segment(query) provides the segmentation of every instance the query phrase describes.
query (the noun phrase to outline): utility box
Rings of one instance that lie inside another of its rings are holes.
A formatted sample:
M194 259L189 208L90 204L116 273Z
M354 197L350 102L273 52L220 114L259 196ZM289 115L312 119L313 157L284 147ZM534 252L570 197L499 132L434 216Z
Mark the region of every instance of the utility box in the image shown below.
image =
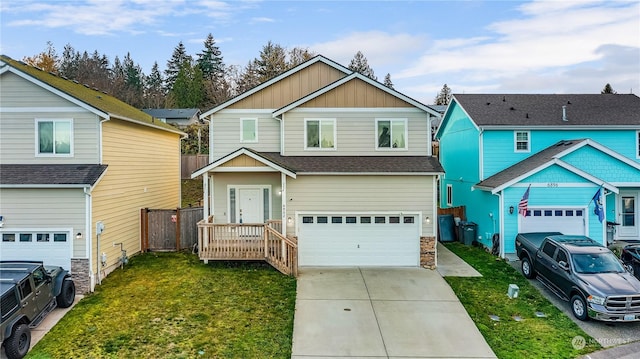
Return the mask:
M459 241L466 245L471 245L476 238L477 234L477 224L473 222L465 222L461 221L459 225Z
M519 287L515 284L509 284L508 291L507 295L508 293L509 298L513 299L518 297L519 289Z

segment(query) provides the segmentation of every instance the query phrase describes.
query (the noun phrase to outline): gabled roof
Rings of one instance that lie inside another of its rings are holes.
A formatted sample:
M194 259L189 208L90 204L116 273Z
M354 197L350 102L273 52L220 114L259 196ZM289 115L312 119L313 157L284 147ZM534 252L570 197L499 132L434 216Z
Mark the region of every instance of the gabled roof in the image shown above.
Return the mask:
M613 192L618 193L618 189L614 185L605 182L569 164L560 158L587 145L597 149L617 159L634 168L640 170L640 164L637 163L605 147L590 139L576 139L574 140L563 140L485 179L474 186L476 188L490 191L496 193L511 185L520 181L527 177L553 165L558 165L588 180L604 187Z
M511 127L566 127L570 128L582 126L603 128L640 126L640 97L632 94L617 95L605 94L455 94L452 99L461 106L475 124L480 127L498 126ZM563 106L566 112L566 121L563 120Z
M97 182L107 169L107 165L91 164L52 164L48 165L36 164L2 164L0 167L0 187L79 187L92 186Z
M367 83L391 95L401 99L406 102L418 108L435 116L440 116L441 114L432 108L413 99L393 89L388 87L383 84L357 72L353 72L353 73L330 84L297 100L292 103L281 108L273 112L273 117L277 117L288 111L297 107L313 99L338 87L346 83L355 79L358 79Z
M115 118L179 134L185 136L183 132L170 125L157 120L144 112L116 98L105 93L89 87L28 65L4 55L0 55L0 75L8 71L13 73L64 98L69 101L92 112L101 117L106 118Z
M246 155L264 164L293 178L301 174L350 174L361 175L370 174L409 175L433 175L444 174L444 170L436 157L430 156L283 156L276 152L260 152L247 148L242 148L214 162L195 171L191 177L195 178L229 161L242 155Z
M321 55L318 55L302 63L267 81L235 97L230 99L219 105L201 114L199 118L203 119L214 113L219 111L241 100L250 96L275 83L299 71L316 63L321 62L338 70L346 74L351 74L353 71Z

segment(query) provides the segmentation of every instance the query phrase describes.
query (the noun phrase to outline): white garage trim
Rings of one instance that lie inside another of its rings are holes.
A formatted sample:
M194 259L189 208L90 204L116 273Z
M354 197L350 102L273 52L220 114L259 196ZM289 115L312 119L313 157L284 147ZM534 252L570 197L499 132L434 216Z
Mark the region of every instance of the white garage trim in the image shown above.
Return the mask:
M587 208L583 207L559 206L551 206L547 207L528 207L526 218L518 214L518 233L537 232L559 232L570 235L584 235L588 236L587 215Z
M354 212L305 211L296 213L295 222L296 233L298 237L298 260L300 266L418 266L420 262L420 234L422 230L422 212L377 211Z
M73 253L73 242L75 238L72 228L6 228L0 231L0 260L30 260L43 261L45 265L51 265L60 266L71 272L71 260ZM56 241L56 238L61 239L60 235L66 235L65 241ZM39 237L48 239L48 241L38 241ZM14 241L8 241L12 236Z

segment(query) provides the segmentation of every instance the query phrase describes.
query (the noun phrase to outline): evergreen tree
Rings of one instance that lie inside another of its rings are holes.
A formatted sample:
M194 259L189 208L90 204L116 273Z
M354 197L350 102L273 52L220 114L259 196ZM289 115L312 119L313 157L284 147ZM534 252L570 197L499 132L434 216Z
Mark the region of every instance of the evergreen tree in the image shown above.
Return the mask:
M223 58L219 49L215 44L215 40L211 33L209 33L204 43L204 48L203 52L198 54L198 58L196 62L202 72L204 80L214 81L214 82L224 77L224 67Z
M312 58L317 55L314 53L309 51L308 48L303 48L295 47L289 51L289 60L287 66L288 68L292 68Z
M192 59L186 52L186 48L181 40L178 45L174 49L171 59L167 63L167 67L164 72L165 72L165 87L167 91L171 91L175 82L179 72L183 66L184 63L187 62L191 65Z
M59 74L66 77L70 79L76 79L78 74L78 69L80 58L80 53L76 51L70 44L64 46L62 58L60 59L59 70Z
M384 85L388 87L389 88L394 89L393 84L391 80L391 77L389 73L388 72L384 79Z
M244 92L260 84L261 82L259 78L257 67L257 60L253 59L255 60L249 62L239 74L238 74L236 82L236 92L239 94Z
M452 95L451 89L446 85L448 84L444 84L443 88L440 91L436 97L435 96L434 103L436 105L447 105L450 103Z
M155 62L148 77L145 83L145 107L150 108L159 108L163 105L165 101L164 97L163 81L162 74L160 73L158 64L159 63Z
M204 99L204 83L201 69L196 65L191 65L190 61L185 61L179 71L177 75L173 86L170 95L168 107L183 108L199 108Z
M278 44L274 44L270 41L261 50L259 58L254 60L255 69L258 79L259 84L279 75L288 69L286 59L286 52L284 48Z
M377 78L374 73L373 69L369 66L366 58L361 51L358 51L353 58L350 63L348 67L350 70L361 73L361 74L370 78L377 81Z
M613 89L609 83L607 83L601 92L601 94L616 94L618 93L614 90Z

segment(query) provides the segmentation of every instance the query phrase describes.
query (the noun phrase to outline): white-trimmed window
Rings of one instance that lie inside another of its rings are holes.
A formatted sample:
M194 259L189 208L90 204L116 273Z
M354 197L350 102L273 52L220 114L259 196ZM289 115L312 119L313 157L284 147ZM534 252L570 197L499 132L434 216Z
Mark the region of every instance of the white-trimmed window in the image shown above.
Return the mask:
M528 131L514 131L514 151L517 152L530 152L530 132Z
M305 149L323 149L334 150L336 147L336 119L305 119Z
M637 150L636 154L637 158L640 158L640 131L637 131L636 136Z
M452 186L451 184L447 184L446 189L446 200L447 206L452 206L453 201L452 200Z
M258 122L256 118L242 118L240 122L241 123L240 138L240 142L258 142Z
M36 156L65 156L69 157L73 155L73 121L70 119L36 119L35 123L36 125Z
M407 142L408 132L407 119L376 119L376 148L380 149L403 150L407 150Z

